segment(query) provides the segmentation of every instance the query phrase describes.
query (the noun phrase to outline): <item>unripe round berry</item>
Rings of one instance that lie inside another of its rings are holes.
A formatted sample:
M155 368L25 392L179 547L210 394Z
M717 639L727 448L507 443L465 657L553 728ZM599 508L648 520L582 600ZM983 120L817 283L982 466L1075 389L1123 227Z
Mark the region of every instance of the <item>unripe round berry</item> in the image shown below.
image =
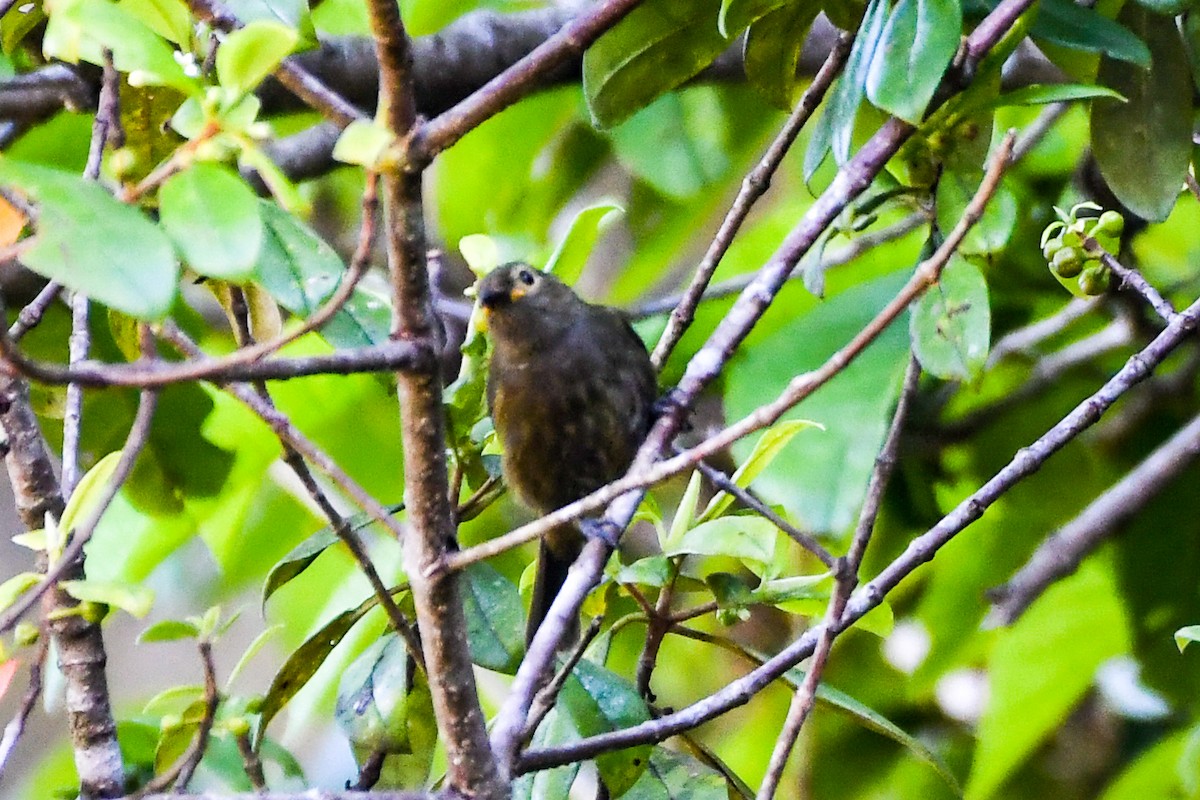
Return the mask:
M1083 270L1079 275L1078 284L1083 293L1090 296L1102 295L1108 288L1110 281L1110 272L1106 267L1097 262Z
M1057 275L1063 278L1070 278L1080 274L1083 267L1083 260L1079 251L1072 247L1062 247L1054 256L1051 262L1051 267Z
M1060 238L1055 237L1046 242L1042 250L1043 256L1048 263L1052 261L1057 253L1062 250L1064 246Z
M1118 237L1122 234L1124 227L1124 220L1122 215L1118 211L1108 210L1103 213L1099 218L1093 230L1093 235L1108 235L1114 237Z

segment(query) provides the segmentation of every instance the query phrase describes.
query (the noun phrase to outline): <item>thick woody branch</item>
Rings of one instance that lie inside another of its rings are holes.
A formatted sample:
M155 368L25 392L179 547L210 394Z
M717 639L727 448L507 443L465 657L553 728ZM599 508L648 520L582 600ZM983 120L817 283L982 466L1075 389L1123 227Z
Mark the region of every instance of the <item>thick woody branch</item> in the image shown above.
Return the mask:
M488 743L484 717L476 688L457 576L428 574L428 565L440 563L454 542L456 533L455 509L449 498L441 374L436 364L420 372L401 372L397 377L405 471L405 498L410 529L402 541L439 733L447 752L447 786L460 795L488 800L501 800L509 795L506 779L500 773ZM436 322L426 260L427 253L422 201L422 173L415 167L383 175L386 245L392 289L391 338L396 341L436 339ZM414 88L412 47L394 0L368 0L368 11L379 67L378 122L386 126L401 142L409 141L417 116Z

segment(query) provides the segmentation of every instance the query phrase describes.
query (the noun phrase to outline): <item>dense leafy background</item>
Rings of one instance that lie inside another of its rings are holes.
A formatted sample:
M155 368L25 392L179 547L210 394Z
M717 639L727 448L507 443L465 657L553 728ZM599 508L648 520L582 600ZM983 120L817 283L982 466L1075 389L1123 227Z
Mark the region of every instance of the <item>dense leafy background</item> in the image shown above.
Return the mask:
M820 426L779 424L779 446L752 486L770 504L839 553L847 544L913 345L926 371L864 573L871 575L1074 406L1151 336L1156 322L1134 302L1113 298L1031 352L988 362L988 345L1071 301L1039 253L1041 230L1088 193L1077 178L1088 147L1123 207L1153 222L1130 230L1123 256L1182 306L1200 290L1200 201L1179 191L1191 154L1195 16L1173 19L1191 3L1099 3L1095 12L1062 0L1043 0L963 95L942 108L805 262L708 396L697 429L742 417L846 342L902 285L930 238L952 226L978 181L993 131L1029 126L1045 102L1067 100L1071 105L1013 171L941 283L854 364L789 415ZM783 781L784 797L867 798L984 798L1200 797L1200 651L1176 649L1173 632L1200 620L1200 529L1193 466L1008 629L985 625L988 589L1004 582L1047 534L1073 517L1196 411L1194 376L1168 395L1131 399L1003 498L888 600L887 612L837 642L821 702ZM501 255L545 263L577 219L560 267L589 298L638 310L684 283L740 184L806 83L793 77L802 35L822 7L839 26L862 27L843 76L801 136L716 274L717 283L757 270L885 113L921 122L958 45L957 31L996 5L990 1L649 0L586 53L581 83L538 93L484 123L438 159L426 183L432 244L444 249L450 299L470 279L457 248L464 236L487 234ZM134 181L214 119L223 127L206 156L147 200L161 222L80 180L92 116L66 110L17 137L0 161L0 180L39 201L39 245L23 254L28 267L92 295L95 357L123 361L129 319L174 316L213 353L233 347L209 286L250 279L287 313L308 315L332 289L354 240L363 170L349 165L293 187L275 179L276 200L259 200L223 159L263 168L252 89L287 52L321 34L367 34L358 0L231 4L249 27L224 44L207 91L171 54L195 45L183 4L68 0L36 32L5 16L3 72L25 72L38 62L22 37L41 36L46 55L87 62L109 47L120 70L139 74L123 86L126 178ZM229 714L276 682L266 755L274 786L339 785L352 775L351 745L361 754L388 732L394 780L421 780L433 757L427 690L388 694L412 680L348 555L316 533L326 524L280 462L280 445L264 424L227 395L205 384L165 391L150 445L88 549L88 578L155 593L150 621L199 616L216 604L243 612L218 648L225 676L260 630L270 637L232 684ZM731 606L692 625L741 646L742 653L668 636L653 682L660 706L681 707L745 671L753 654L778 650L822 613L829 583L795 586L747 611L737 595L785 577L820 576L822 566L760 520L733 513L697 523L686 478L655 489L645 516L659 524L667 555L689 555L686 598ZM321 376L272 385L276 405L382 502L400 502L404 482L393 384L384 376ZM197 681L190 645L113 646L111 677L130 763L164 764L186 744L195 690L162 691ZM555 741L634 723L647 714L628 686L645 627L618 624L576 676L536 741ZM490 673L510 675L520 655L520 595L528 548L469 572L468 612L475 660ZM782 683L698 732L696 739L750 787L759 783L790 697ZM656 749L648 771L630 769L630 754L600 760L600 774L630 797L725 797L725 782L696 759ZM286 348L297 356L380 341L387 332L386 289L371 275L329 327ZM51 714L45 749L22 743L20 771L5 775L7 797L48 798L73 781L67 750ZM83 425L85 467L119 447L136 405L132 390L88 391ZM999 65L1027 30L1071 85L1001 94ZM406 0L400 4L413 35L425 35L476 9L523 10L529 2ZM216 740L194 785L248 789L229 737ZM927 218L912 231L825 272L820 259L915 212ZM746 83L686 83L746 29ZM733 301L709 300L662 374L669 386ZM69 316L57 305L23 344L36 357L64 359ZM526 516L506 499L460 528L463 546L503 533ZM654 588L667 562L643 557L656 538L643 522L621 578ZM1115 325L1130 333L1042 381L1046 364ZM399 548L381 531L365 529L384 581L403 580ZM34 398L52 444L61 438L61 389L35 386ZM340 151L346 161L371 164L389 143L364 129ZM637 610L611 583L587 607L611 621ZM548 772L517 786L559 797L573 770ZM108 630L116 643L149 624L118 615ZM665 322L663 314L639 314L637 329L651 344ZM304 128L314 114L266 118L281 133ZM1195 342L1165 369L1194 375ZM478 442L473 419L455 420L458 443ZM6 549L6 573L28 569L29 555ZM484 680L485 708L498 705L504 681ZM728 454L733 465L753 458L754 440ZM280 678L308 683L294 696L279 693ZM339 646L312 647L322 625ZM176 254L190 269L181 295ZM489 451L466 482L477 487ZM196 631L159 629L164 640Z

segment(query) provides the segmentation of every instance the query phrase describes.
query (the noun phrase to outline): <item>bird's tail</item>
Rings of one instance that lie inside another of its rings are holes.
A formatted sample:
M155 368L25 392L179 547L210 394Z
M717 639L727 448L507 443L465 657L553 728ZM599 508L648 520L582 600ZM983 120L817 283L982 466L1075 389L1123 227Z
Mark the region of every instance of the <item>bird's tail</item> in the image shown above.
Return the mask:
M571 526L567 530L557 529L540 539L539 554L526 633L526 646L530 643L547 614L550 607L566 580L570 568L579 554L582 546L582 536ZM578 621L568 631L567 642L578 636Z

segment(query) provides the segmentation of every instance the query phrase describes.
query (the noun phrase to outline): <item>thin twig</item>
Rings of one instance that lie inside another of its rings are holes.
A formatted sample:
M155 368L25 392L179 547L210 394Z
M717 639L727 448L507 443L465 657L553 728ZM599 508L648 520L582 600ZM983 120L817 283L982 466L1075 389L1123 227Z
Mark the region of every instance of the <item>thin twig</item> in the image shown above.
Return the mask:
M61 284L51 281L42 288L34 299L21 309L13 323L8 330L8 336L11 341L17 342L30 330L38 325L49 308L59 296L63 288Z
M131 795L131 800L139 800L148 795L160 792L175 785L179 790L184 790L205 753L221 698L217 683L211 641L202 638L198 643L204 674L204 711L195 733L185 752L176 760L172 766L149 781L138 791Z
M854 38L852 34L843 34L839 38L812 82L805 91L784 125L753 170L744 178L737 196L696 269L691 282L674 308L651 356L655 368L660 370L692 321L713 275L755 203L768 190L773 176L801 130L823 99L829 86L841 71Z
M1073 519L1046 538L1026 562L1007 583L990 591L993 606L986 620L986 624L1011 625L1054 582L1074 572L1087 555L1122 528L1125 523L1163 490L1200 455L1200 416L1196 416L1162 444L1117 483L1095 499Z
M1129 288L1142 297L1165 322L1169 322L1177 312L1171 303L1163 298L1159 292L1145 280L1138 271L1125 266L1106 250L1093 237L1087 236L1083 238L1083 248L1087 255L1097 258L1115 274L1120 281L1120 289Z
M728 476L705 460L697 462L697 467L705 477L722 491L732 496L756 513L769 521L798 544L813 555L826 566L832 568L837 559L812 536L798 529L751 492L739 486ZM684 450L679 448L677 453Z
M252 745L249 733L240 731L234 734L234 739L243 763L243 769L254 790L258 794L264 793L267 787L262 761Z
M0 740L0 778L2 778L8 761L25 729L28 719L41 695L43 672L49 648L49 639L43 631L33 656L29 661L29 682L17 710L4 729L3 736Z
M894 241L929 223L928 217L923 213L915 212L879 230L856 237L845 246L832 253L825 252L821 257L819 271L825 272L832 268L848 264L877 247ZM709 286L704 291L702 302L740 294L754 279L755 273L749 272ZM670 312L681 302L684 294L678 293L645 302L630 310L630 316L637 320ZM804 269L797 267L787 276L789 281L803 277Z
M597 615L590 623L555 676L535 697L530 709L526 730L521 740L525 744L531 739L546 716L554 706L558 696L574 668L582 658L587 648L600 632L603 617Z

